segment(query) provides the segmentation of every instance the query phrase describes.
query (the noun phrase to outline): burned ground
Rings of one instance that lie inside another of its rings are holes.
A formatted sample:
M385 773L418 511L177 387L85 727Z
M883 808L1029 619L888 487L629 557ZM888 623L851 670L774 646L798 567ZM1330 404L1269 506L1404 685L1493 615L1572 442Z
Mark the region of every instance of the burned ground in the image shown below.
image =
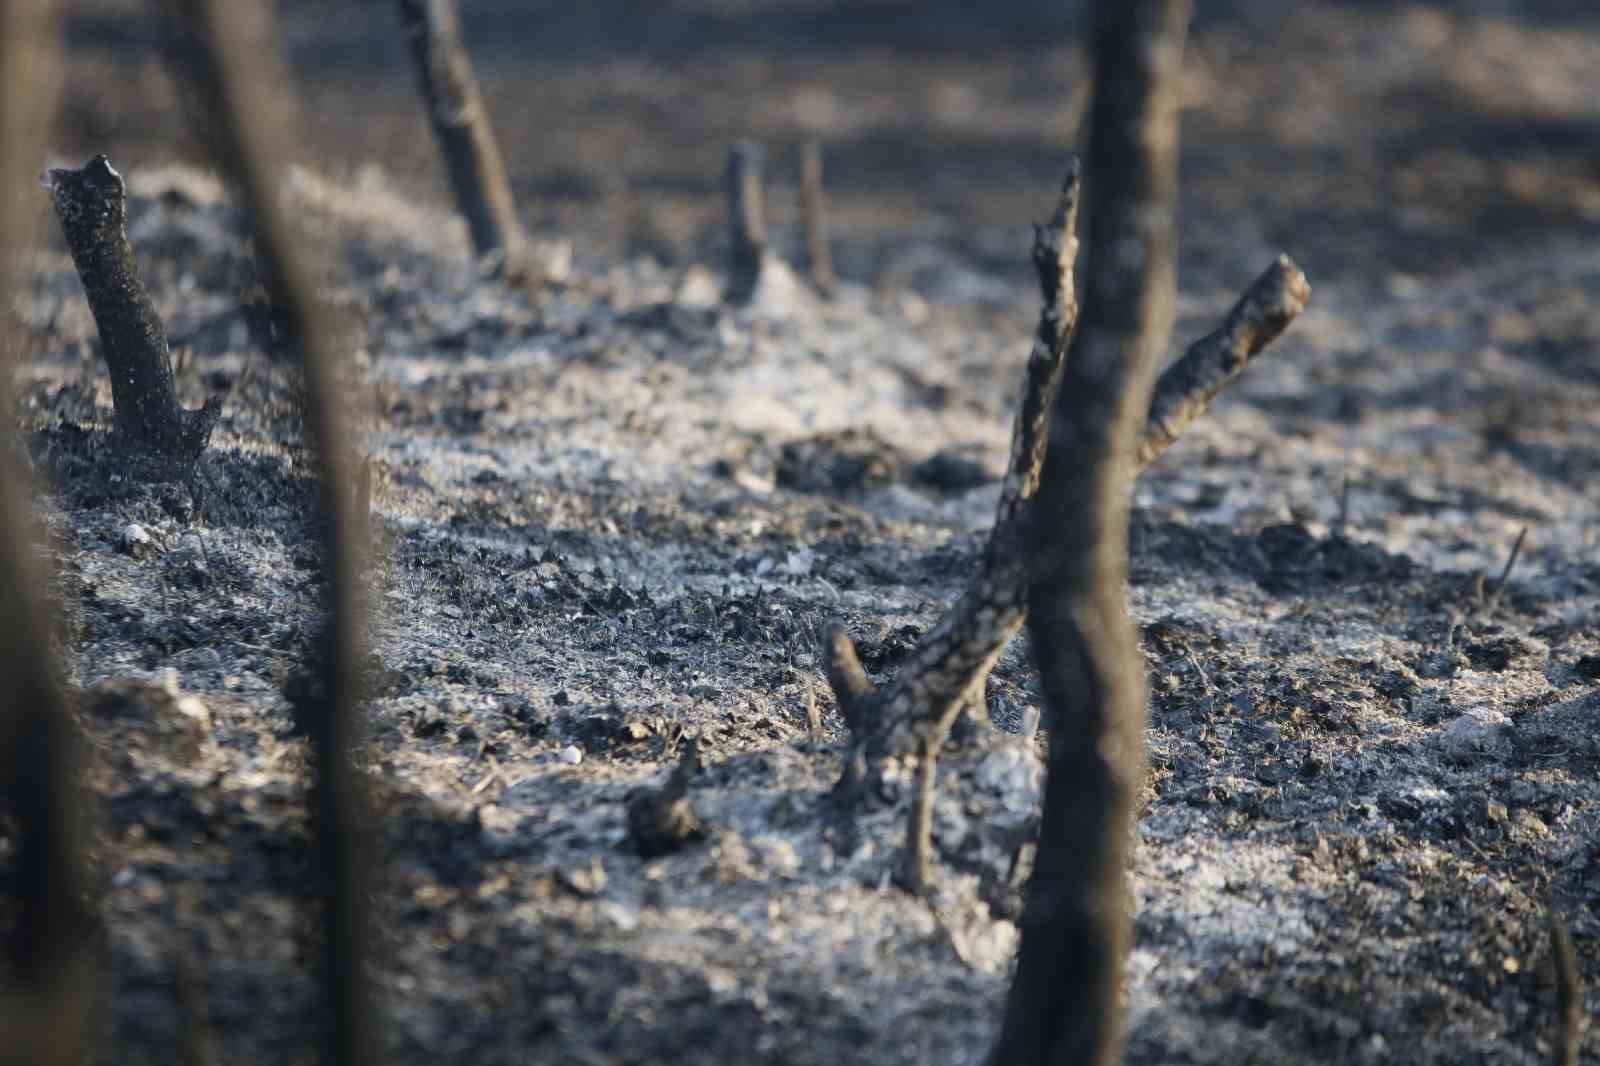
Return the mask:
M430 202L426 136L385 5L349 5L336 20L287 15L317 111L310 163L290 195L338 258L327 291L348 325L350 404L375 470L369 775L383 814L379 983L395 1062L912 1062L972 1059L997 1024L1015 936L1013 872L1039 783L1032 743L1013 733L1038 696L1023 640L1000 661L987 695L999 732L945 756L935 834L943 882L931 908L888 885L903 827L894 806L841 826L829 799L843 733L816 658L820 632L843 617L875 678L887 676L972 573L990 519L1033 314L1025 224L1043 215L1065 163L1069 98L1084 65L1070 17L978 34L962 52L815 4L696 4L696 34L667 47L584 36L613 4L580 5L518 49L511 4L467 5L511 167L535 224L576 246L575 276L534 298L472 269L463 228ZM1588 985L1600 983L1599 499L1600 307L1600 116L1583 88L1600 58L1600 28L1579 5L1435 6L1229 4L1197 23L1186 116L1179 341L1211 328L1240 286L1285 246L1312 276L1312 309L1136 487L1129 597L1152 675L1151 762L1136 847L1130 1062L1542 1062L1553 1012L1545 910L1567 920ZM213 181L177 165L182 132L154 117L161 93L111 95L109 78L141 69L139 27L102 0L74 24L79 69L63 130L130 172L133 242L177 346L184 402L229 392L209 453L189 479L148 484L119 464L92 325L63 249L37 258L20 392L69 635L65 651L95 758L107 961L107 1061L166 1063L185 1031L210 1039L221 1061L310 1061L314 887L303 802L309 754L291 713L320 581L308 457L291 372L255 350L235 296L249 273L238 219ZM843 292L838 301L743 313L678 298L685 269L716 260L720 152L749 132L828 139ZM705 765L689 792L708 837L674 855L640 858L626 832L629 795L663 781L693 734ZM759 60L764 42L810 18L837 44ZM1524 526L1522 557L1491 612L1495 576ZM540 131L514 125L537 92Z

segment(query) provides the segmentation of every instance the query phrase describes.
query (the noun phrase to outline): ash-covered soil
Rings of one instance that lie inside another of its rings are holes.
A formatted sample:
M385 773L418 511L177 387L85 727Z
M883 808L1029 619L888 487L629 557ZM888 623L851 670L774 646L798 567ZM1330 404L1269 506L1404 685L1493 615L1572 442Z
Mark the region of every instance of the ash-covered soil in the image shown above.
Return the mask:
M1015 874L1038 791L1036 741L1015 734L1037 697L1025 642L1008 650L987 692L996 731L945 753L936 827L941 889L930 906L889 884L904 817L894 807L842 827L829 801L843 735L815 650L828 620L847 619L874 676L887 677L973 571L992 510L1037 299L1026 279L1027 222L1044 215L1065 164L1070 89L1085 67L1074 23L1015 6L968 51L867 18L772 1L694 5L696 33L657 48L636 23L603 48L580 12L545 22L526 53L486 46L480 61L503 114L508 86L550 91L537 131L500 119L531 216L577 251L570 281L531 296L474 270L463 231L408 168L427 138L390 30L386 4L350 5L314 33L309 5L289 5L288 23L308 82L345 103L309 108L315 161L287 194L332 254L326 294L346 320L350 408L375 469L368 770L382 809L379 983L392 1062L973 1062L993 1037L1015 944ZM1206 330L1281 246L1305 265L1315 291L1309 312L1136 487L1130 598L1151 672L1150 767L1134 868L1129 1062L1545 1062L1553 1014L1546 913L1569 925L1588 986L1600 985L1600 350L1600 114L1590 92L1600 28L1582 5L1230 5L1197 21L1185 131L1181 344ZM134 155L131 236L176 344L186 401L228 393L213 447L189 479L150 484L121 464L92 323L64 249L42 251L22 316L29 348L18 384L57 576L100 806L108 1063L170 1063L180 1039L208 1041L214 1062L311 1061L317 1030L304 792L308 758L284 697L306 655L320 579L293 374L252 348L236 295L250 271L239 220L212 179L166 161L181 138L135 121L148 98L108 95L117 70L149 42L108 0L83 6L73 53L100 75L72 85L64 145L97 150L74 110L94 83ZM717 175L726 134L799 135L810 122L836 145L842 297L735 312L682 283L694 262L717 266ZM662 784L692 734L705 763L688 793L707 834L686 850L646 860L629 845L625 806L634 789ZM510 40L520 6L469 3L469 30ZM550 177L561 168L651 176L603 196ZM785 26L840 34L836 47L772 53ZM1522 528L1528 535L1506 589L1494 582ZM806 78L836 94L833 111L800 91Z

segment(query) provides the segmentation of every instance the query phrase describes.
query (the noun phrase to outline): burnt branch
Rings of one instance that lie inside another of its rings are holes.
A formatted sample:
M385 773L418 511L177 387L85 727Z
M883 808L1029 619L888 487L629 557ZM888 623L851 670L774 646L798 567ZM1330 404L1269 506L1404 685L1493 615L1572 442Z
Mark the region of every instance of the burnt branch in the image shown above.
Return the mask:
M873 693L842 625L831 626L824 654L828 675L854 739L839 797L848 801L879 793L889 760L910 756L918 763L917 786L900 881L910 892L923 893L929 877L932 803L937 755L963 706L982 703L983 688L993 664L1026 619L1026 581L1020 548L1021 518L1037 487L1045 450L1048 413L1059 383L1064 353L1077 313L1072 271L1077 247L1075 228L1079 184L1076 166L1068 174L1050 222L1036 229L1033 253L1044 303L1030 355L995 526L976 581L917 646L893 683L880 693Z
M879 696L876 689L866 675L855 648L843 624L835 622L830 625L824 637L823 652L825 672L848 728L854 733L870 729L870 719Z
M1075 167L1065 182L1051 221L1037 228L1032 255L1044 303L1027 366L995 522L974 583L919 642L893 682L880 693L864 675L843 625L831 626L823 646L824 665L853 741L837 797L848 804L885 796L883 781L892 760L910 756L918 762L916 790L900 882L915 892L926 890L931 854L932 766L964 706L982 711L987 673L1027 619L1026 532L1047 452L1050 421L1078 311L1073 272L1078 243L1074 230L1080 180ZM1150 404L1137 457L1139 468L1156 459L1304 308L1310 291L1303 274L1287 257L1281 257L1240 298L1219 329L1192 344L1161 378Z
M766 264L768 243L764 209L763 154L760 146L752 142L742 141L730 146L725 175L731 245L728 286L725 298L732 303L747 304L754 299Z
M1583 1011L1584 999L1577 954L1568 931L1559 919L1552 914L1549 923L1556 994L1556 1031L1551 1060L1554 1066L1578 1066L1583 1026Z
M295 241L279 195L282 162L291 157L284 86L290 83L278 60L269 6L218 0L168 0L192 28L204 59L195 69L214 81L205 97L215 102L214 125L221 167L233 181L252 224L257 253L269 291L281 300L280 323L286 350L298 354L304 370L306 416L320 462L318 498L326 573L323 629L318 647L317 679L299 716L308 723L319 766L314 815L319 862L324 873L325 981L333 1028L326 1061L352 1064L376 1061L377 1039L365 967L371 933L365 903L374 853L365 782L352 764L364 745L363 727L358 710L361 627L357 612L362 546L352 534L354 500L346 434L337 398L335 330L315 296L314 268L304 247Z
M821 143L809 139L802 145L800 199L805 242L807 265L813 285L826 298L831 298L835 291L837 283L828 235L828 216Z
M127 440L162 459L190 465L205 448L220 413L221 400L213 396L199 410L186 410L178 403L166 330L141 279L126 232L127 203L125 182L104 155L97 155L81 169L52 169L48 175L48 187L56 213L95 320L112 387L116 428Z
M1156 360L1170 333L1173 314L1179 87L1188 5L1184 0L1107 0L1097 5L1092 40L1096 81L1089 143L1090 239L1097 251L1085 271L1084 313L1065 368L1029 538L1030 635L1052 724L1041 829L1023 917L1017 967L992 1064L1078 1063L1096 1066L1117 1061L1122 1047L1120 989L1130 931L1125 879L1136 794L1144 772L1147 687L1136 635L1125 605L1129 492Z
M1143 437L1136 458L1140 467L1151 465L1209 406L1214 398L1247 368L1251 360L1282 334L1304 309L1310 297L1310 287L1304 275L1287 255L1280 255L1230 310L1220 328L1193 343L1182 356L1161 375L1155 387Z
M88 880L83 859L86 805L78 782L74 731L52 657L53 614L46 605L30 515L27 472L7 442L0 444L0 675L7 680L0 698L0 805L17 821L15 921L1 948L7 980L0 980L0 1063L64 1065L85 1060L90 1007L93 916L86 902ZM37 194L34 177L59 79L56 12L48 0L17 0L0 6L0 308L8 308L20 283L19 251L28 244L30 206ZM11 381L12 338L0 337L0 381Z
M527 248L503 159L489 124L488 113L467 52L462 41L456 0L395 0L401 26L410 43L421 91L459 209L467 222L477 255L501 254L513 272L529 268Z

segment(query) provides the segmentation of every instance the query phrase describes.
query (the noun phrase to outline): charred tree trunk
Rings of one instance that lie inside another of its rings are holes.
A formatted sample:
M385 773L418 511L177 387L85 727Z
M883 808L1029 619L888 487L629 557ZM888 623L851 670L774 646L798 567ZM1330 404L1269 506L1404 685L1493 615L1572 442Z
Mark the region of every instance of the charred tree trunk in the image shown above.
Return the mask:
M395 0L400 21L411 46L421 90L459 209L467 222L477 255L501 254L512 271L527 269L527 250L508 176L471 63L462 41L456 0Z
M366 788L353 763L364 742L358 707L361 626L357 611L362 546L350 532L354 523L348 442L337 401L335 331L315 297L313 267L304 248L295 242L279 196L281 165L291 141L283 116L290 111L282 95L288 79L279 65L269 7L223 0L169 0L194 30L201 57L195 73L211 81L206 98L214 101L219 162L238 188L253 227L257 253L270 290L281 300L280 323L286 349L299 354L305 373L307 418L321 464L318 497L326 572L324 624L313 683L299 717L309 725L319 769L314 817L321 866L324 872L325 978L334 1028L324 1061L347 1066L377 1061L377 1032L365 970L370 934L365 901L374 856Z
M1108 1064L1119 1059L1122 1038L1120 987L1130 928L1125 881L1135 799L1143 777L1147 689L1134 630L1125 607L1128 501L1142 417L1148 411L1153 367L1170 331L1173 316L1179 83L1189 5L1183 0L1103 0L1096 9L1093 44L1096 79L1088 157L1090 266L1086 269L1083 319L1069 354L1030 533L1030 631L1052 726L1041 835L1021 928L1020 956L993 1064Z
M7 439L0 442L0 675L6 682L0 701L0 807L12 815L17 826L15 923L7 932L0 971L0 1064L63 1066L84 1061L87 1040L90 981L92 917L86 902L88 885L82 855L86 834L75 756L74 731L53 662L51 612L46 607L30 520L27 476ZM55 10L50 0L13 0L0 6L0 309L8 308L20 281L20 251L27 244L34 179L57 83ZM0 337L0 382L11 382L12 337ZM13 427L4 425L0 433L9 438ZM12 411L8 395L0 409Z
M143 284L126 233L126 188L122 177L101 154L80 169L56 169L49 171L49 186L54 207L93 314L111 381L117 429L132 443L159 457L183 464L192 463L204 449L220 412L220 400L212 397L200 410L184 410L177 400L166 330Z

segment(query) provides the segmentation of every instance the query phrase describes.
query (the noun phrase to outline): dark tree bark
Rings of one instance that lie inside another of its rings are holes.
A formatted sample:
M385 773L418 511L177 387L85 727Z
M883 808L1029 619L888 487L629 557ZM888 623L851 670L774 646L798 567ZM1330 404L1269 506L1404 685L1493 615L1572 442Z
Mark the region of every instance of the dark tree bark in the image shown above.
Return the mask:
M821 143L809 139L802 147L801 174L801 204L808 271L814 286L823 297L831 298L837 285L828 233L828 215Z
M731 242L729 276L726 299L735 304L748 304L754 299L766 262L768 243L764 209L763 153L759 145L752 142L738 142L730 147L725 176Z
M6 979L0 976L0 1063L65 1066L83 1061L89 1027L92 916L85 899L88 887L82 856L85 807L77 778L74 732L53 661L51 613L45 602L29 512L28 478L9 439L14 427L5 424L0 442L0 678L0 806L14 817L18 826L15 924L3 945ZM38 160L43 156L43 134L56 98L57 74L56 12L50 0L12 0L0 6L0 309L8 308L20 283L19 252L28 242ZM0 337L0 381L10 386L14 337ZM8 395L0 410L12 411Z
M459 209L467 222L477 255L500 254L513 271L527 269L527 243L517 215L516 205L499 147L490 127L487 110L467 52L462 41L456 0L395 0L400 22L411 46L421 90Z
M111 381L117 429L131 442L161 458L184 464L192 463L204 449L220 412L220 399L210 398L200 410L184 410L177 400L166 330L143 284L126 233L126 188L122 177L101 154L79 169L52 169L48 176L53 204L95 320Z
M1116 1062L1121 1050L1121 982L1130 929L1125 881L1135 799L1144 773L1147 688L1135 633L1125 607L1128 506L1141 420L1148 409L1154 365L1170 331L1173 315L1179 83L1189 5L1183 0L1104 0L1097 6L1092 40L1096 78L1088 156L1090 266L1085 271L1084 311L1065 371L1030 533L1030 631L1052 726L1041 833L1021 929L1020 955L993 1064L1095 1065Z
M358 590L362 546L350 532L355 521L347 439L337 400L335 331L315 297L314 272L305 249L295 243L279 197L282 161L290 157L284 90L289 81L278 60L269 6L222 0L168 0L193 29L203 61L196 64L196 75L212 80L205 98L214 101L218 161L239 190L253 227L257 254L269 290L281 298L280 323L286 349L301 356L306 381L306 416L321 464L318 497L327 578L324 623L315 675L299 717L308 724L319 767L315 811L318 848L325 877L325 968L333 1030L324 1061L347 1066L377 1061L376 1025L364 967L371 935L365 902L374 856L365 783L351 763L365 740L359 710L358 665L362 648Z

